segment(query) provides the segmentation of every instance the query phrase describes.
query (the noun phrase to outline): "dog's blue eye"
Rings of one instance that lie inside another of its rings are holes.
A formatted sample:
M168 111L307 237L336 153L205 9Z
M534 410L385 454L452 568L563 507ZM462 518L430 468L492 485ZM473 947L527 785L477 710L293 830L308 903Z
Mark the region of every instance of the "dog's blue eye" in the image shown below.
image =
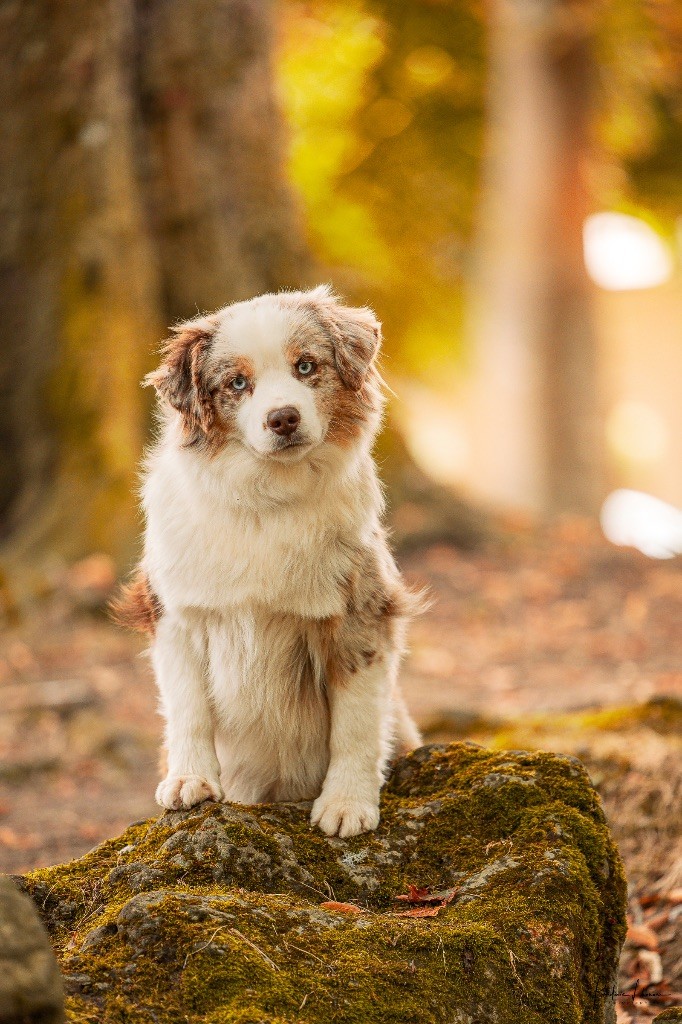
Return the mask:
M243 375L239 375L231 381L231 386L233 390L238 391L242 391L246 389L248 385L247 379Z
M315 368L315 364L311 361L305 360L300 360L297 365L298 372L302 375L306 376L311 374Z

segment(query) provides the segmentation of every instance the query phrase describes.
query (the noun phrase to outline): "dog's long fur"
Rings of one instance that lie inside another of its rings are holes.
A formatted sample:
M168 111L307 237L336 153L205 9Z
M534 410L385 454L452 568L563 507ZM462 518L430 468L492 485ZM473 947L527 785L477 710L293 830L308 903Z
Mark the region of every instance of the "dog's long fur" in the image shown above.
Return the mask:
M147 523L143 561L116 608L119 620L148 632L166 726L168 773L157 789L157 802L168 808L189 807L206 798L247 802L314 799L311 821L328 834L352 835L377 826L383 769L392 753L415 747L420 739L398 690L397 673L412 598L402 583L381 527L383 500L370 451L382 415L381 381L375 365L381 328L371 310L345 307L325 286L311 291L261 296L179 326L167 343L161 367L147 378L161 396L161 436L147 459L142 497ZM301 421L292 437L281 437L268 426L268 413L283 407L296 409Z

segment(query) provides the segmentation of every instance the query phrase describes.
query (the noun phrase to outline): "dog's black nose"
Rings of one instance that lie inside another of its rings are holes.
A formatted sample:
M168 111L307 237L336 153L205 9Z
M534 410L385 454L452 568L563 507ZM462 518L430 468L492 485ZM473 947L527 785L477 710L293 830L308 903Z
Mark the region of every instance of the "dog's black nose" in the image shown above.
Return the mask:
M278 435L288 437L296 431L300 423L300 414L296 408L290 406L271 411L267 417L267 425L271 431Z

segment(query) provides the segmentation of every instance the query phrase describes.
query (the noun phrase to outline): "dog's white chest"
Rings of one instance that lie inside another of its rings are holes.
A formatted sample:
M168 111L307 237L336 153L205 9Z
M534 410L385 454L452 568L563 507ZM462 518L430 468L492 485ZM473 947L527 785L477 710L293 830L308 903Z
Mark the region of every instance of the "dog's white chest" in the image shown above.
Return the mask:
M242 608L226 615L209 617L206 627L207 657L207 682L216 730L216 745L224 774L226 792L253 800L311 798L318 794L328 763L329 712L324 684L311 661L305 644L300 621L293 617L272 614L262 607L253 609Z
M291 617L271 614L266 608L246 607L208 618L206 628L206 643L209 685L213 701L223 721L252 719L259 720L268 712L277 713L289 706L293 709L300 701L309 699L313 691L322 691L321 681L312 675L310 659L299 621Z
M344 607L343 584L351 568L350 556L338 540L333 521L322 522L314 508L285 506L279 509L267 509L260 515L247 514L219 503L202 505L179 488L156 487L151 479L146 493L147 529L145 563L154 587L164 605L170 608L199 608L216 611L259 604L276 611L311 618L323 618L341 613Z

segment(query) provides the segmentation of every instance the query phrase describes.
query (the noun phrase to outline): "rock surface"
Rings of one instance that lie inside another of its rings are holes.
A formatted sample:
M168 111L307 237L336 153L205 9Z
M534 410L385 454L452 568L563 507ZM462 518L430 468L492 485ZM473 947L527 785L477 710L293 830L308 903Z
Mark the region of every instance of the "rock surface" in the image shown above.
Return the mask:
M612 994L624 928L625 887L621 864L587 773L576 759L544 753L492 752L470 743L424 747L397 762L382 797L382 822L377 832L347 840L328 839L308 825L309 805L205 805L137 824L76 862L31 873L22 882L44 916L61 960L67 994L67 1019L76 1023L279 1024L286 1022L480 1024L609 1024L616 1019ZM428 900L427 888L446 902L432 917L433 904L397 900L402 894Z
M0 875L0 1024L60 1024L63 1020L63 996L62 981L49 938L32 902L18 890L9 878Z

